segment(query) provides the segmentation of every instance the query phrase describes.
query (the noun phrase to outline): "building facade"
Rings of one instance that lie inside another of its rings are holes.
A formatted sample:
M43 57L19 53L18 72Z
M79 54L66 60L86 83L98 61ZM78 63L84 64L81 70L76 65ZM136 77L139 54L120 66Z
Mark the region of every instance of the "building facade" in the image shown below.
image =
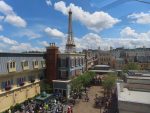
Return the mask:
M126 64L130 62L134 62L138 64L136 65L139 65L141 70L150 70L150 48L143 48L127 49L121 48L118 48L114 49L110 51L112 56L113 56L113 60L114 68L119 69L119 68L124 66Z
M86 70L87 70L91 69L93 66L98 64L98 58L97 51L95 51L91 49L86 49L88 50L83 50L82 53L86 55L85 56Z
M45 54L35 53L0 53L0 85L1 83L0 92L0 112L1 112L8 109L18 103L21 103L29 98L31 98L40 93L40 82L44 76L45 74L45 66L46 68L45 61Z
M69 98L70 94L71 88L70 84L72 79L77 76L81 74L85 71L85 54L80 53L76 52L76 46L74 42L72 28L72 13L70 9L68 13L69 14L68 29L68 35L66 45L66 49L64 53L61 53L60 54L58 46L57 48L54 43L51 43L49 47L47 47L46 61L47 65L46 77L48 82L53 84L53 89L54 93L59 93L68 98Z

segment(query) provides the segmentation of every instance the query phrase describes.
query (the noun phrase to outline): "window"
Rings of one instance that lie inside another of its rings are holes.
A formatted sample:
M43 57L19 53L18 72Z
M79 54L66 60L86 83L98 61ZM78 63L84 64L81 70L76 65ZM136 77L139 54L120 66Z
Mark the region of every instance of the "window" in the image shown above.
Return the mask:
M73 59L71 59L71 67L74 67L75 65L75 60Z
M82 65L84 65L84 58L82 58Z
M36 60L34 61L33 62L33 68L38 68L39 66L38 65L38 61Z
M61 59L61 67L66 67L66 59Z
M78 60L79 65L81 65L80 58Z
M67 79L68 75L68 71L64 70L62 70L61 73L61 79Z
M40 80L44 79L44 71L40 71L38 74L39 81Z
M78 64L78 59L76 57L75 61L75 65L77 68Z
M28 61L24 61L23 60L22 65L23 70L28 70L29 69L29 65Z
M32 83L35 82L35 77L33 75L29 75L31 76L28 76L28 80Z
M19 86L23 86L25 81L25 77L19 77L21 78L17 78L17 85Z
M16 62L14 61L10 61L9 63L8 61L7 68L8 66L8 71L11 72L15 72L16 70Z
M45 60L42 60L41 63L42 67L46 67L46 65Z
M13 83L13 79L11 80L3 81L1 84L1 89L4 90L10 90L12 87Z
M28 61L25 61L24 64L25 67L29 66L28 65Z

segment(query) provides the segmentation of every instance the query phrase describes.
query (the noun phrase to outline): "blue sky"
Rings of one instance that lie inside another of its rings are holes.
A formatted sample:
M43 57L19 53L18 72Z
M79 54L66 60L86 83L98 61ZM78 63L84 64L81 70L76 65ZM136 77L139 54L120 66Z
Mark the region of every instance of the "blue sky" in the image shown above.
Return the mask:
M35 50L44 51L46 46L48 46L50 42L55 42L59 46L61 50L64 50L67 36L68 22L68 11L71 7L73 14L73 29L74 39L76 44L77 50L89 48L95 49L99 47L106 50L111 46L114 48L119 47L131 48L138 47L150 47L150 5L139 1L150 1L148 0L101 0L66 0L62 1L58 0L0 0L0 51L5 52L20 52L24 51Z

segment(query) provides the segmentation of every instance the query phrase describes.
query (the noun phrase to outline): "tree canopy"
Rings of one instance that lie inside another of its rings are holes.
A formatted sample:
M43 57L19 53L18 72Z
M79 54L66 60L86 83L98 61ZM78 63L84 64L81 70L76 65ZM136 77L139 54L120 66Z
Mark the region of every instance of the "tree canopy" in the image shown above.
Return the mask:
M73 78L71 84L72 90L77 90L77 91L81 90L82 87L85 87L89 84L96 74L93 72L88 72L90 71L83 73L83 74L78 76L75 78Z
M133 62L130 62L124 66L123 69L124 71L133 70L139 70L140 69L139 65Z
M104 79L102 83L104 89L108 94L110 92L115 85L117 76L114 74L111 73L107 75Z

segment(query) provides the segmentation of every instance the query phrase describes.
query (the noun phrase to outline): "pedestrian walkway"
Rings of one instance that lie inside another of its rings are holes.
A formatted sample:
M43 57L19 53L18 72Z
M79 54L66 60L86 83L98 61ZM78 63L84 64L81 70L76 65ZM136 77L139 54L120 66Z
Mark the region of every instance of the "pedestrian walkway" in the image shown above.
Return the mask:
M80 100L79 104L76 104L73 108L73 113L100 113L100 109L99 108L95 108L94 105L94 101L95 103L94 99L96 94L99 96L103 96L102 90L103 92L103 90L101 86L93 86L89 89L88 93L89 99L89 101L87 102Z

